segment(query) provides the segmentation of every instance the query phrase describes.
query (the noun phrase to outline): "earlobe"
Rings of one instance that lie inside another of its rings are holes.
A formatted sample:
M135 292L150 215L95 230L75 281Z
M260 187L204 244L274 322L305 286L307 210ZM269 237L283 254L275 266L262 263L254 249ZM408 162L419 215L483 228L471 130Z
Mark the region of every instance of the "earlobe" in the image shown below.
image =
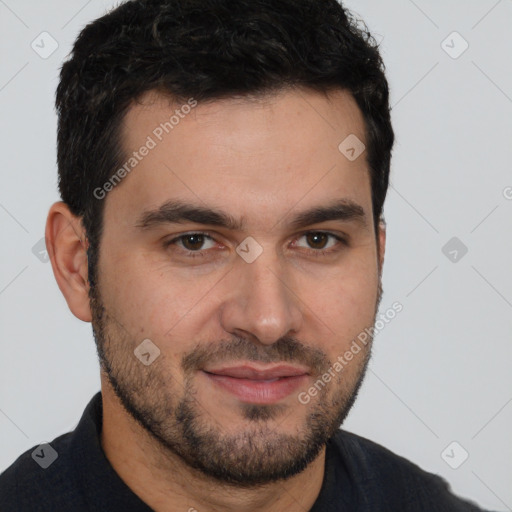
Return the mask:
M81 222L81 218L74 216L67 205L63 202L56 202L51 207L48 214L45 233L46 244L52 267L58 286L65 298L69 308L76 317L85 322L90 322L92 318L88 298L89 287L88 276L87 243L85 232Z

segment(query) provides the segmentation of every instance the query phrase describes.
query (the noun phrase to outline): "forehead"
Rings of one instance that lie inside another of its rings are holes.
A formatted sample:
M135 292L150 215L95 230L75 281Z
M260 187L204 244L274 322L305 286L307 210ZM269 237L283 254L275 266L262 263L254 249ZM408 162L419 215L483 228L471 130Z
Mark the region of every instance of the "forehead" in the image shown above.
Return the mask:
M144 209L154 208L175 198L183 202L199 203L225 211L237 218L252 219L262 227L298 207L310 208L340 199L348 199L363 205L367 215L371 217L371 190L365 153L352 161L340 150L340 146L347 138L365 143L364 119L351 93L339 90L326 94L305 90L289 90L257 99L234 98L198 103L192 98L178 102L153 92L146 94L130 108L124 119L122 129L122 144L127 172L122 180L109 194L106 209L133 221Z

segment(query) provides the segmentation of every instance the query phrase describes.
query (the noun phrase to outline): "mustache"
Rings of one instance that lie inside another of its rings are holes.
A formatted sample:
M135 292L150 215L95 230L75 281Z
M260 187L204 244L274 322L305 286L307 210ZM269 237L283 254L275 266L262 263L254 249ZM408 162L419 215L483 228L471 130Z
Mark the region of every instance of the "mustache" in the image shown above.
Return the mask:
M215 344L209 343L198 345L181 359L181 367L185 374L190 374L202 368L208 363L236 362L240 360L264 363L278 363L283 362L300 364L308 367L314 375L322 373L324 368L329 367L331 364L326 354L320 350L307 345L292 337L283 337L271 345L263 346L243 337L236 336L229 340L223 340Z

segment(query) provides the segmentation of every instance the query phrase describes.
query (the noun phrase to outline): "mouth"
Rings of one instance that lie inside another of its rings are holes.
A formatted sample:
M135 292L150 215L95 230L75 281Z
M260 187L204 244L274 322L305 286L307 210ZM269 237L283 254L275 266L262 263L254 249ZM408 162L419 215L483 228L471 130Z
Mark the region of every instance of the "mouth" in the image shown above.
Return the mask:
M278 365L270 367L257 367L253 365L239 365L237 366L227 366L216 368L203 369L202 372L217 389L229 393L245 403L269 404L281 401L307 382L309 375L308 370L303 367L287 365Z

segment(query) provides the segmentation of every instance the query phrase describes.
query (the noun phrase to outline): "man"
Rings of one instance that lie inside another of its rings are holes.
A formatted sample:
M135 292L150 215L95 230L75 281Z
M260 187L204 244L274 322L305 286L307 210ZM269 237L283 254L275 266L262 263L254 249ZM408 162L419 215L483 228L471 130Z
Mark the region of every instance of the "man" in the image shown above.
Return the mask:
M125 3L85 28L77 39L70 60L64 64L57 93L59 185L62 199L50 208L45 235L56 279L73 315L92 324L101 367L101 392L92 398L75 431L28 451L0 476L1 511L268 511L446 511L479 510L477 506L452 495L444 481L364 438L338 430L355 400L370 357L373 327L380 300L385 238L382 210L387 188L393 136L389 113L388 88L376 43L335 0L137 0Z

